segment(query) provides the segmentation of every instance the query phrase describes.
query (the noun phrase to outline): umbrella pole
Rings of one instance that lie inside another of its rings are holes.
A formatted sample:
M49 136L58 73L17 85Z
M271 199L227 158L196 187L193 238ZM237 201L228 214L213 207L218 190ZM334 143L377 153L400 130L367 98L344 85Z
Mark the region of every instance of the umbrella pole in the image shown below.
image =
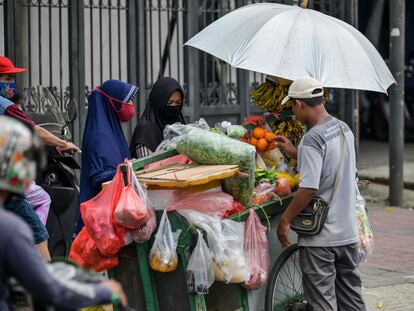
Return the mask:
M307 8L308 0L303 0L301 6L303 8Z

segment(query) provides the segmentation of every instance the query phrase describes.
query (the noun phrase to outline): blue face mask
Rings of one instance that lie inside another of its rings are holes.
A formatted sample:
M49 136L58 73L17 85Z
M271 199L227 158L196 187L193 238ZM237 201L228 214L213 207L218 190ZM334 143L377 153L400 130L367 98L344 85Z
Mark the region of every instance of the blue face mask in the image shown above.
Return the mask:
M16 83L12 82L0 82L0 96L1 96L8 99L12 99L16 93L17 91L16 87Z

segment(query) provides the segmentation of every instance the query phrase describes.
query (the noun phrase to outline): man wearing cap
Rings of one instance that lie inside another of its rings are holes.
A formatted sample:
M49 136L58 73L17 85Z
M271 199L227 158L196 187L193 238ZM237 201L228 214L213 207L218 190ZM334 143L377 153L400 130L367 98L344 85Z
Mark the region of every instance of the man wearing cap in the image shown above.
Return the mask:
M295 116L298 120L305 124L308 130L304 135L296 150L289 139L279 137L277 145L287 156L298 160L298 168L301 175L299 189L295 197L281 217L277 232L278 238L283 248L289 246L288 234L292 220L308 205L314 196L319 196L329 204L329 211L322 231L315 235L298 235L298 243L300 247L300 264L303 276L303 285L305 298L312 310L319 311L340 310L355 311L366 310L361 294L361 282L359 274L359 239L355 209L356 197L356 165L353 133L347 125L327 113L323 104L323 87L320 82L312 78L302 78L294 81L289 88L288 95L283 101L282 105L288 101L292 101L292 109ZM337 170L338 176L337 184L334 188ZM341 149L343 158L341 162Z
M23 68L17 68L6 56L0 56L0 115L5 115L16 119L33 129L43 141L47 145L55 146L60 154L69 151L81 152L79 148L71 142L67 142L57 137L48 131L36 125L20 108L15 102L19 99L15 82L15 74L23 72L27 69ZM18 194L10 197L4 208L15 213L25 220L30 226L33 232L36 245L39 251L46 260L50 260L50 256L47 245L48 233L46 229L28 201L26 196ZM32 197L41 197L44 202L50 202L50 196L44 191L42 192L38 190L36 193L32 193ZM29 190L37 188L30 188Z

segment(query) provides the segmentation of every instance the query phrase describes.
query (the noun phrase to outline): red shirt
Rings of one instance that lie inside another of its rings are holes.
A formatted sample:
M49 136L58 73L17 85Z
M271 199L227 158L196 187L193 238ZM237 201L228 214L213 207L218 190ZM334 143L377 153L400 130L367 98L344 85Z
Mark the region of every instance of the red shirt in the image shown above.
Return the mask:
M31 128L33 128L35 127L35 123L22 111L18 105L14 104L12 105L10 105L5 111L5 115L16 119L25 124Z

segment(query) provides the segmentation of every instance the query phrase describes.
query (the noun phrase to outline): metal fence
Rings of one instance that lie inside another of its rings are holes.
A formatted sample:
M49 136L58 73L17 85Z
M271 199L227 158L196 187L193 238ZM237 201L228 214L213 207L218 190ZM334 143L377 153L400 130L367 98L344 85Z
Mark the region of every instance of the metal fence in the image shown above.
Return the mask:
M172 76L182 84L186 93L184 113L189 122L204 116L210 123L225 119L236 122L256 108L250 105L249 91L263 80L263 75L235 69L218 59L193 48L182 46L187 40L209 24L232 10L244 5L264 1L250 0L38 0L0 0L0 17L4 22L0 24L0 52L9 56L20 66L28 67L28 71L18 76L18 85L26 87L28 96L24 106L28 112L41 117L47 114L49 107L43 98L41 87L48 87L59 101L60 109L66 111L69 100L76 100L79 116L74 127L75 142L80 144L87 110L87 96L92 88L109 79L122 79L138 85L141 90L136 102L140 112L144 109L146 99L153 83L161 76ZM308 6L351 22L352 3L356 1L338 0L310 1ZM130 135L136 123L136 119L125 128L126 136ZM297 5L297 0L266 1Z

